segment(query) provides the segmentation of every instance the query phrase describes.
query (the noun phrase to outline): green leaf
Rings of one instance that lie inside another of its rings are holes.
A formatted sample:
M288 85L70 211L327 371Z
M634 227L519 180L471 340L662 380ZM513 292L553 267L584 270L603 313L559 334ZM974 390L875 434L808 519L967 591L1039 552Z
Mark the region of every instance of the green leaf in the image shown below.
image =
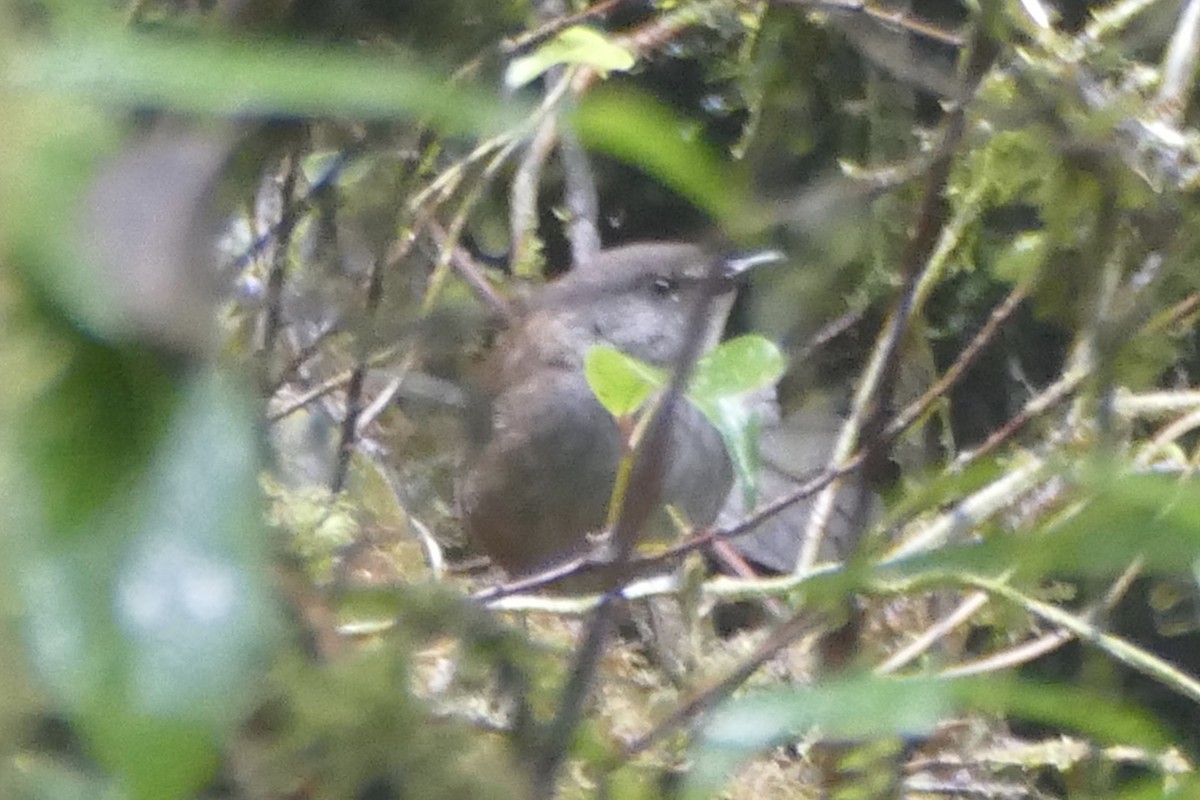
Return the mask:
M590 349L585 358L585 375L589 385L598 400L614 417L621 418L633 413L639 409L653 392L665 386L669 378L667 373L609 346L597 345Z
M131 107L164 107L187 112L226 115L339 115L357 119L393 119L420 116L446 131L494 133L521 120L520 104L500 101L492 94L449 83L447 76L410 57L396 54L369 54L360 49L339 49L269 41L221 41L158 37L101 31L85 36L44 38L6 54L6 77L11 85L28 91L69 93L87 101Z
M279 627L269 574L269 539L265 534L257 481L259 467L255 409L245 391L212 373L178 376L176 367L157 376L147 355L103 358L105 347L81 343L75 367L23 414L15 437L29 470L4 477L22 503L6 511L17 516L23 532L6 558L23 601L26 634L34 670L80 727L92 755L125 784L133 798L187 798L213 777L219 736L240 719ZM70 424L71 444L80 457L72 461L44 415L52 412ZM140 375L136 393L125 382Z
M689 397L721 435L735 472L742 486L744 506L748 509L754 508L757 501L757 478L760 465L758 447L761 422L750 406L737 397L721 397L703 400Z
M1001 250L997 258L993 271L997 278L1014 283L1030 280L1040 272L1045 264L1052 248L1044 232L1025 232L1015 237L1009 245Z
M824 739L859 740L877 737L918 735L932 730L937 723L964 708L991 714L1014 715L1024 719L1070 728L1104 742L1132 744L1157 752L1171 746L1171 735L1149 714L1128 703L1119 702L1073 686L1037 684L991 676L985 679L892 678L860 675L806 688L768 691L727 702L712 715L695 744L685 797L711 797L729 778L738 764L757 753L795 738L815 728Z
M698 361L687 393L688 399L696 405L721 435L744 492L744 504L751 509L756 503L758 466L758 441L761 425L753 404L747 401L746 395L775 383L782 376L785 366L784 357L775 344L762 336L748 335L725 342Z
M799 690L791 689L763 692L726 703L714 713L700 734L694 749L685 797L710 797L730 776L737 765L756 753L795 738L816 725L824 736L832 738L858 738L875 735L909 735L928 731L941 719L954 711L954 695L949 682L926 679L894 680L864 676Z
M747 402L746 395L775 383L783 373L785 365L784 357L776 345L763 336L747 335L723 343L698 361L686 396L706 417L722 437L736 473L742 484L747 506L752 507L755 501L758 466L758 438L760 423L752 402ZM604 407L616 417L624 417L640 409L652 393L664 387L669 380L669 373L607 346L594 346L585 358L585 375L593 392Z
M782 377L786 364L783 354L772 341L760 335L744 335L722 343L715 350L698 359L688 391L689 396L699 401L746 394L774 384Z
M584 26L574 26L566 29L528 55L514 59L506 70L505 81L508 87L514 89L528 84L553 67L562 64L574 64L590 66L603 75L610 71L631 69L636 62L635 54L600 31Z
M0 152L0 224L5 229L14 262L54 303L79 323L104 338L126 329L115 289L102 280L102 274L78 253L76 231L77 213L103 156L119 146L118 128L112 121L83 104L39 98L31 103L10 102L5 106L10 146Z

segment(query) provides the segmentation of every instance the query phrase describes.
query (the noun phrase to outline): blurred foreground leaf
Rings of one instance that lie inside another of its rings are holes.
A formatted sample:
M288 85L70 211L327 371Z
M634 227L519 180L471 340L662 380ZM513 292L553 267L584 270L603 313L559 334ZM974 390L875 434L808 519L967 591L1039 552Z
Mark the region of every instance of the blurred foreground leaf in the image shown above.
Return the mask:
M758 752L796 738L816 725L824 738L857 738L880 735L913 735L927 732L954 709L954 696L948 682L932 680L889 680L865 676L804 689L763 692L729 702L717 710L705 726L694 747L692 771L688 775L688 797L706 797L715 793L729 778L737 765Z
M758 693L728 702L713 714L695 743L687 797L710 797L729 779L737 765L758 752L798 738L815 727L824 740L855 740L888 736L914 737L928 734L940 722L964 710L1006 714L1037 722L1053 724L1083 732L1105 743L1134 744L1152 751L1166 751L1172 739L1153 718L1136 707L1071 686L1032 684L995 676L981 679L891 678L863 675L800 689L784 689Z
M68 93L90 101L125 107L151 106L195 113L272 116L335 115L366 119L424 118L445 131L494 133L521 120L521 106L510 101L502 104L492 94L449 83L448 77L412 59L395 54L374 55L355 50L324 48L273 41L240 42L169 39L102 32L88 37L75 37L27 45L6 54L7 81L20 90Z
M135 798L185 798L213 777L217 738L239 719L280 626L267 577L268 548L257 489L258 450L253 408L237 385L207 371L176 384L163 375L152 381L155 365L145 352L115 360L107 347L83 345L58 381L26 413L16 437L29 468L17 478L23 536L12 541L14 574L23 603L32 665L80 728L95 759L122 779ZM140 375L138 386L125 382Z
M1177 574L1190 572L1200 556L1200 501L1192 484L1179 482L1177 477L1147 474L1132 475L1106 470L1092 470L1078 476L1076 487L1085 501L1077 512L1052 525L1024 535L994 535L981 543L947 547L901 560L891 566L910 576L960 570L989 575L1009 566L1016 566L1020 578L1035 578L1053 573L1078 576L1111 576L1120 572L1136 559L1142 559L1144 572Z

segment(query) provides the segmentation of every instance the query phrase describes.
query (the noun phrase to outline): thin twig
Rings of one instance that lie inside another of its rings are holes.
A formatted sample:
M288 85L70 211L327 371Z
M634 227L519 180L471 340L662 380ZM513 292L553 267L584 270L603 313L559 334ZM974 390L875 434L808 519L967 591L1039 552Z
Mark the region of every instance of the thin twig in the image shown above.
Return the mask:
M578 12L548 20L535 30L526 32L501 42L500 48L502 53L511 54L537 45L551 38L567 28L605 15L627 0L603 0Z
M939 674L944 677L962 677L1008 669L1027 663L1077 638L1071 631L1060 628L1047 634L990 656L943 670ZM1140 560L1129 566L1112 584L1098 603L1094 603L1083 612L1081 619L1091 622L1098 617L1111 611L1119 603L1135 580L1142 573Z
M978 576L960 576L959 580L965 584L985 591L1070 632L1081 640L1089 643L1124 665L1165 685L1194 702L1200 702L1200 681L1162 659L1122 638L1102 631L1085 619L1061 608L1035 599L1002 582Z
M267 283L266 298L266 313L261 351L266 375L266 366L270 364L283 317L283 289L287 268L292 233L298 220L299 211L292 201L300 169L298 151L294 150L286 158L284 164L284 178L280 189L281 203L281 215L276 227L275 248Z
M994 308L988 320L972 340L961 352L950 368L915 401L889 422L881 435L888 440L892 440L923 416L937 399L944 396L974 365L986 347L994 339L1000 328L1010 317L1027 295L1027 286L1021 285L1013 289L1000 304Z
M345 409L335 469L331 484L331 491L337 495L343 488L360 429L359 423L365 379L370 365L369 354L374 342L374 323L383 293L383 255L379 254L374 258L368 279L367 295L365 299L363 323L356 339L357 357L352 376L346 391Z

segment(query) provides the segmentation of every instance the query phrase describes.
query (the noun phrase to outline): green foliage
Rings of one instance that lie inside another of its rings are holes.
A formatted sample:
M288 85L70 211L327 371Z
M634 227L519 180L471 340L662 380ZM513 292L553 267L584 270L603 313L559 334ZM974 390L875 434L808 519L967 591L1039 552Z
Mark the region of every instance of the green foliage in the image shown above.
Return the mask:
M564 30L529 54L513 60L506 69L505 84L514 89L526 85L556 65L586 65L603 74L615 70L625 71L631 69L636 61L634 53L597 30L582 26L573 26Z
M863 675L823 683L815 687L753 693L724 704L710 717L692 751L695 767L688 775L687 797L709 797L727 781L734 766L757 752L791 740L814 727L831 740L857 740L893 736L915 737L930 734L939 722L966 709L988 713L1001 710L1025 720L1076 728L1105 743L1135 742L1153 752L1165 749L1172 740L1162 727L1135 706L1115 701L1084 689L993 678L960 680L917 678L900 679ZM1088 709L1086 716L1078 712L1082 706Z
M832 676L737 697L650 750L647 763L680 772L691 794L720 792L736 766L816 728L826 739L927 735L949 718L1027 718L1105 744L1141 747L1140 763L1160 777L1178 766L1164 755L1189 742L1157 719L1200 698L1185 645L1151 653L1151 629L1121 630L1091 592L1134 564L1155 577L1150 604L1172 636L1189 635L1188 601L1200 571L1200 502L1194 498L1198 222L1194 76L1173 76L1183 95L1165 99L1175 8L1140 3L1091 8L1083 32L1030 25L1028 5L988 4L943 24L951 39L979 24L996 59L974 94L936 98L860 41L890 39L918 61L926 38L855 8L808 16L796 4L662 3L619 19L591 16L527 50L521 39L538 27L526 3L429 0L414 3L132 2L123 21L111 4L4 3L0 89L6 143L0 152L0 594L0 795L13 797L194 798L220 772L246 796L528 797L523 771L555 712L576 629L538 614L517 631L462 595L457 574L435 592L400 584L424 573L381 544L384 533L459 526L453 510L451 424L432 424L409 395L372 409L343 494L262 479L263 414L328 381L307 409L342 411L348 370L366 358L397 375L460 379L488 336L423 312L469 298L468 287L511 288L500 272L481 268L464 232L499 231L492 252L508 246L502 198L516 175L543 191L513 274L539 280L563 262L553 234L580 221L567 145L546 135L573 130L594 154L602 237L689 235L717 227L737 241L771 237L794 255L786 276L753 278L775 339L798 344L850 309L864 319L839 333L779 389L788 411L837 371L815 361L861 364L890 308L912 313L896 367L921 379L883 400L899 408L953 362L1012 284L1029 290L1037 312L1009 321L941 402L947 434L909 458L883 521L847 568L737 587L744 595L836 609L855 591L876 617L858 658L896 650L936 623L944 597L983 590L989 652L1055 628L1125 672L1101 690L1027 681ZM653 681L643 655L614 644L585 726L574 738L569 782L647 799L664 794L642 762L618 764L612 750L673 712L748 660L746 641L701 639L701 671L673 688ZM227 304L257 381L213 355L210 325L173 337L187 310L207 322L217 302L144 280L170 271L212 277L209 238L145 259L132 249L101 265L80 214L99 205L115 212L100 229L151 243L232 213L250 241L268 242L242 277L282 281L281 297ZM767 339L743 336L702 357L685 394L719 431L753 506L757 423L742 399L779 381L785 359ZM605 347L587 354L586 377L603 406L620 419L643 413L670 375ZM1020 769L1055 769L1071 797L1162 797L1163 787L1115 787L1116 755L1091 750L1084 764L1055 737ZM213 147L190 175L164 172L96 194L150 131L177 145L190 133ZM536 108L530 82L559 65L596 70L560 108ZM976 656L947 632L922 667ZM905 261L914 231L931 228L937 240L928 264ZM186 188L235 201L234 209L168 204ZM994 455L972 459L952 449L1004 429ZM37 734L42 721L65 721L75 739L56 749ZM1169 693L1157 707L1124 690L1131 674ZM964 138L942 153L943 119L965 108ZM271 310L287 318L271 353L260 352ZM325 339L287 339L313 320L337 322ZM930 187L930 157L952 158L949 183ZM640 201L666 198L674 213L643 220ZM704 610L729 582L695 583ZM277 196L287 164L300 164L292 197ZM1063 383L1068 365L1076 382L1041 406L1043 388ZM452 262L457 278L438 284L425 268ZM282 240L279 206L298 215L293 236ZM1043 465L1029 483L1005 483L1036 459ZM917 220L927 190L946 203ZM344 157L320 199L312 184ZM281 605L303 633L288 641ZM434 402L471 406L442 387ZM1200 792L1188 775L1177 796ZM910 546L935 532L932 550Z
M585 373L588 383L596 397L609 413L618 418L627 417L640 409L654 392L664 387L669 379L669 373L638 360L614 348L605 346L595 346L588 351L585 362Z
M954 695L948 682L924 680L892 681L862 676L807 689L757 693L731 702L720 708L706 724L693 753L695 768L688 775L688 797L708 797L725 782L734 766L754 753L797 737L810 728L818 726L824 735L841 739L894 734L914 735L928 731L954 708Z
M757 439L761 422L748 402L748 395L774 385L783 375L785 364L783 355L772 341L760 336L748 335L726 341L698 360L686 395L704 414L721 435L744 491L746 508L752 508L756 500L756 478L758 471Z
M142 353L136 394L123 381L103 381L76 370L26 412L14 437L30 471L12 480L9 497L22 499L10 512L23 522L21 538L4 543L20 570L16 573L34 668L78 723L97 761L120 777L133 798L186 797L212 778L219 737L244 715L244 704L279 632L277 612L267 578L267 547L255 481L258 467L254 415L235 384L208 373L179 384L168 381ZM81 344L76 363L105 359L105 377L121 376L107 349ZM56 429L83 408L93 412L70 429Z
M752 507L756 493L758 419L747 397L757 391L774 385L783 373L784 359L777 346L762 336L746 335L723 343L697 360L685 395L705 416L722 437L736 473L744 488L748 507ZM590 387L603 406L617 418L627 417L643 407L653 394L666 386L670 377L669 372L644 363L613 348L599 345L590 349L585 362L585 373Z
M208 114L309 115L342 115L367 119L424 118L447 130L495 132L519 121L519 106L501 105L492 96L466 86L446 87L443 75L400 53L375 54L285 43L163 39L100 31L25 46L9 54L8 81L23 90L68 95L128 108L151 103L183 112Z

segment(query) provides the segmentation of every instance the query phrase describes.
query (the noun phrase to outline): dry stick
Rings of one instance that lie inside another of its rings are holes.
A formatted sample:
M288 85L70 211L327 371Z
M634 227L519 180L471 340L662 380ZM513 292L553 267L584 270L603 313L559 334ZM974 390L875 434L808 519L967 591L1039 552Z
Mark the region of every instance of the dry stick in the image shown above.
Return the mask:
M1062 628L986 657L945 669L938 673L941 677L952 678L988 673L1021 665L1044 655L1077 637L1072 633ZM977 591L967 596L952 613L930 628L913 642L893 655L874 671L878 674L887 674L897 670L923 653L946 633L963 623L991 599L987 592ZM1101 611L1109 611L1120 601L1140 572L1140 562L1135 562L1122 573L1099 602L1088 608L1081 617L1086 620L1094 619Z
M1081 37L1086 42L1098 42L1121 32L1141 14L1159 4L1159 0L1119 0L1107 6L1098 7L1090 12L1091 20L1085 27Z
M517 271L527 267L530 260L530 250L536 236L539 188L543 169L550 154L557 144L565 176L565 201L569 213L568 236L572 251L572 266L576 269L587 269L600 250L598 227L598 200L592 175L582 148L560 116L563 103L559 101L540 124L513 181L511 192L511 221L512 263ZM553 25L559 24L568 15L565 0L539 0L535 5L539 18ZM544 84L547 97L554 93L553 85L570 85L570 66L558 65L547 72Z
M1028 612L1069 631L1081 640L1087 642L1121 663L1170 687L1194 702L1200 702L1200 682L1167 662L1117 636L1103 632L1084 619L1055 605L1034 599L1001 582L977 576L956 576L956 580L999 597Z
M936 622L905 646L893 653L881 664L874 669L876 675L886 675L897 671L926 652L946 635L966 622L986 604L990 598L985 592L975 592L962 600L952 612Z
M265 377L282 323L283 311L283 289L292 234L299 216L299 211L292 202L300 167L297 149L292 151L285 159L284 179L280 189L281 199L281 216L277 225L274 256L268 278L266 296L266 313L261 351L263 359Z
M817 351L825 347L832 341L845 333L862 320L864 312L858 309L850 311L822 326L804 345L797 353L795 357L795 363L801 363L807 360Z
M1161 120L1180 126L1184 121L1188 104L1197 76L1197 68L1200 63L1200 0L1185 0L1178 23L1164 55L1161 69L1162 79L1155 101Z
M334 320L327 320L320 328L308 343L298 350L292 358L281 369L279 374L264 395L268 397L273 397L292 379L293 375L303 368L307 362L319 353L322 344L332 335L339 332L338 323Z
M513 248L511 259L515 271L528 267L529 252L538 222L538 188L543 167L558 140L558 121L556 115L548 113L538 126L514 175L510 190L510 240ZM566 75L565 69L554 70L557 75Z
M998 653L940 671L939 676L949 678L983 674L1021 665L1041 656L1076 638L1075 633L1063 628L1059 628L1054 631ZM1088 623L1102 612L1111 611L1126 593L1140 572L1141 561L1131 564L1113 584L1100 601L1088 607L1079 618Z
M586 269L597 257L601 248L599 229L599 200L594 178L586 153L573 131L569 127L560 131L559 154L565 177L565 204L569 214L568 233L572 251L572 261L576 268Z
M1154 316L1144 327L1143 332L1159 332L1183 321L1200 308L1200 292L1195 292L1174 305Z
M950 471L954 473L960 472L967 466L990 454L1011 438L1026 425L1034 419L1046 413L1072 397L1091 374L1092 368L1090 364L1080 364L1061 377L1056 382L1028 401L1022 410L991 435L978 447L971 451L960 453L951 466Z
M353 377L354 369L346 369L314 386L268 414L266 418L268 423L274 423L300 410L309 404L347 385ZM389 347L369 357L369 365L375 366L392 358L396 352L396 347Z
M629 562L641 531L659 501L671 426L692 369L703 347L708 312L715 294L718 264L713 262L708 278L709 290L697 301L689 319L684 348L679 355L670 381L648 424L641 442L635 452L629 491L622 499L621 510L612 534L614 553L612 571L618 575ZM622 594L617 590L606 594L596 609L574 663L555 718L551 724L540 755L534 765L533 786L534 798L553 798L556 779L580 720L583 706L597 672L602 651L611 631L615 607Z
M1174 442L1184 435L1200 426L1200 410L1196 410L1175 420L1159 431L1141 451L1135 459L1134 464L1138 466L1146 467L1150 465L1151 459L1169 444Z
M897 437L918 419L923 416L934 403L948 392L974 365L987 346L993 341L1000 329L1028 294L1028 287L1023 284L1016 287L992 310L989 319L946 372L917 399L892 420L884 429L882 435L885 440L890 441Z
M334 495L340 493L344 485L350 462L359 434L359 419L362 408L363 385L369 366L369 352L375 338L372 332L376 315L383 292L383 255L379 253L373 261L368 280L363 329L359 333L357 344L358 355L346 393L346 411L343 419L336 466L330 489Z
M944 29L934 24L918 18L906 11L889 9L858 0L774 0L775 5L801 6L819 12L859 13L870 19L894 28L898 28L921 37L956 47L960 47L967 43L964 36L957 32Z
M458 276L472 291L497 317L503 325L511 325L515 318L511 303L497 292L485 275L482 269L466 248L458 244L451 246L448 231L434 220L430 220L424 228L439 249L451 248L451 265Z

